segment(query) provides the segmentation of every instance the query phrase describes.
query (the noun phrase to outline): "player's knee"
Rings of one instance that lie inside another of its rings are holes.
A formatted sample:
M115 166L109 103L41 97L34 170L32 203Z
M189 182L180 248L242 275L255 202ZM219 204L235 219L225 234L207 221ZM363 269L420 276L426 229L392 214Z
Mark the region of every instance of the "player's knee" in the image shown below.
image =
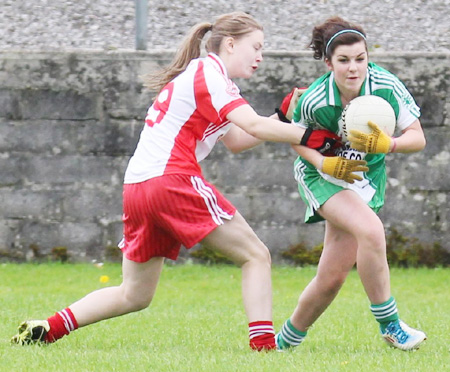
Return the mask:
M125 290L123 296L124 300L130 312L139 311L144 309L148 307L153 299L153 295L149 293L142 293L141 291Z
M147 296L139 296L128 300L129 305L130 303L131 311L139 311L144 309L148 307L152 301L152 297L151 296L145 297Z
M372 231L367 232L367 240L369 243L370 249L374 251L379 251L380 253L384 253L385 251L386 244L384 230L380 231Z
M379 248L384 250L385 242L385 233L383 225L380 220L375 220L370 225L366 225L360 229L357 235L358 239L362 239L366 242L362 246L369 246L375 249Z
M246 249L245 254L243 254L237 262L234 262L239 266L241 266L248 263L261 266L266 266L271 267L271 257L270 253L268 249L264 244L260 243L260 244L250 246Z
M257 250L256 259L262 263L269 265L271 265L271 257L269 249L264 245Z
M328 295L334 295L340 290L344 283L346 279L347 275L348 274L343 272L341 273L335 273L332 275L318 276L317 279L322 290L322 291Z

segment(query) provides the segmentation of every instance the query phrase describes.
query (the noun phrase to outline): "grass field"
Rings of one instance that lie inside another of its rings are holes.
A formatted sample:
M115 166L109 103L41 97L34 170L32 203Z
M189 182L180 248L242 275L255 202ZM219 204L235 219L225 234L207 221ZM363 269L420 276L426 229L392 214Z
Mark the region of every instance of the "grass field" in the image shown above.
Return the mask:
M166 265L153 304L146 310L102 322L80 329L54 344L42 347L10 345L9 339L22 319L45 318L93 290L103 286L121 284L120 265L107 264L100 268L86 264L67 265L57 264L32 265L0 264L0 371L181 371L201 371L210 372L233 371L408 371L447 371L450 365L450 269L393 269L391 273L392 289L398 303L401 317L411 326L420 328L427 333L428 339L419 351L404 352L390 348L379 338L377 325L368 308L368 303L356 272L352 272L337 298L309 332L307 340L293 352L254 353L248 348L247 325L240 294L240 270L232 266ZM274 304L274 323L277 331L293 309L300 292L314 275L315 268L273 267ZM100 282L100 277L106 275L111 279L106 285Z

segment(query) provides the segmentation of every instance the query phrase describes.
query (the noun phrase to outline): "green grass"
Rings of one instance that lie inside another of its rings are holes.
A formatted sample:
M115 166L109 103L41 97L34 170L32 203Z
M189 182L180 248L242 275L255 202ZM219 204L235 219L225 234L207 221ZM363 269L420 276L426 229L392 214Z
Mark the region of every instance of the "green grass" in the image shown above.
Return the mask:
M21 320L33 318L45 318L68 305L87 293L102 286L121 284L120 265L107 264L100 268L86 264L69 265L55 264L0 264L0 371L7 371L192 371L220 372L227 371L444 371L450 364L450 322L449 269L392 269L391 274L392 287L403 319L410 325L425 330L429 338L419 351L404 352L390 348L379 338L377 326L368 308L368 303L356 272L352 272L337 298L310 331L307 340L293 352L256 353L248 349L247 324L240 295L240 270L232 266L166 265L153 304L146 310L102 322L80 329L54 344L42 347L10 345L9 341ZM274 322L277 330L293 310L300 292L315 274L315 268L273 267L274 304ZM106 285L99 282L100 275L107 275L112 279Z

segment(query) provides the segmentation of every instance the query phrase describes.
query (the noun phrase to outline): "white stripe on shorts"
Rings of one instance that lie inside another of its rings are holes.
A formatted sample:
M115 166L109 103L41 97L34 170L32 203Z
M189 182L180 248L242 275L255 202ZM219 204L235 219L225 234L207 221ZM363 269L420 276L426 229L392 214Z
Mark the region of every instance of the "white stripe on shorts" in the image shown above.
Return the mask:
M201 195L204 200L209 212L210 212L212 218L217 225L221 225L224 223L222 218L229 220L233 217L224 211L222 209L217 203L217 199L213 191L210 187L206 185L200 177L192 176L191 179L192 184L195 190Z
M299 183L303 186L303 190L312 210L316 211L320 208L320 204L318 200L316 199L314 194L312 190L308 188L307 184L304 182L306 165L304 163L300 162L296 164L294 171L294 177L298 183Z

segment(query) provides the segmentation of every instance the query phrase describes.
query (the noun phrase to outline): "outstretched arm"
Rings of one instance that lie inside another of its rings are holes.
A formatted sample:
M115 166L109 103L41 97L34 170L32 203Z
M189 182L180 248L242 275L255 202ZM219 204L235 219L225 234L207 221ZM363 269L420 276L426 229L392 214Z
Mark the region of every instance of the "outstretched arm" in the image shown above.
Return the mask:
M285 142L299 145L305 131L304 129L266 117L261 116L256 113L250 105L243 105L234 109L227 115L227 119L252 136L264 141L281 142Z
M226 117L237 126L251 136L263 141L286 142L296 145L300 144L307 147L318 150L323 154L333 149L339 142L340 138L332 132L325 130L315 130L305 129L273 119L278 116L275 114L269 118L258 115L249 105L243 105L231 111ZM260 143L239 133L239 131L233 131L228 137L228 134L224 137L226 146L234 152L238 152L255 146Z

